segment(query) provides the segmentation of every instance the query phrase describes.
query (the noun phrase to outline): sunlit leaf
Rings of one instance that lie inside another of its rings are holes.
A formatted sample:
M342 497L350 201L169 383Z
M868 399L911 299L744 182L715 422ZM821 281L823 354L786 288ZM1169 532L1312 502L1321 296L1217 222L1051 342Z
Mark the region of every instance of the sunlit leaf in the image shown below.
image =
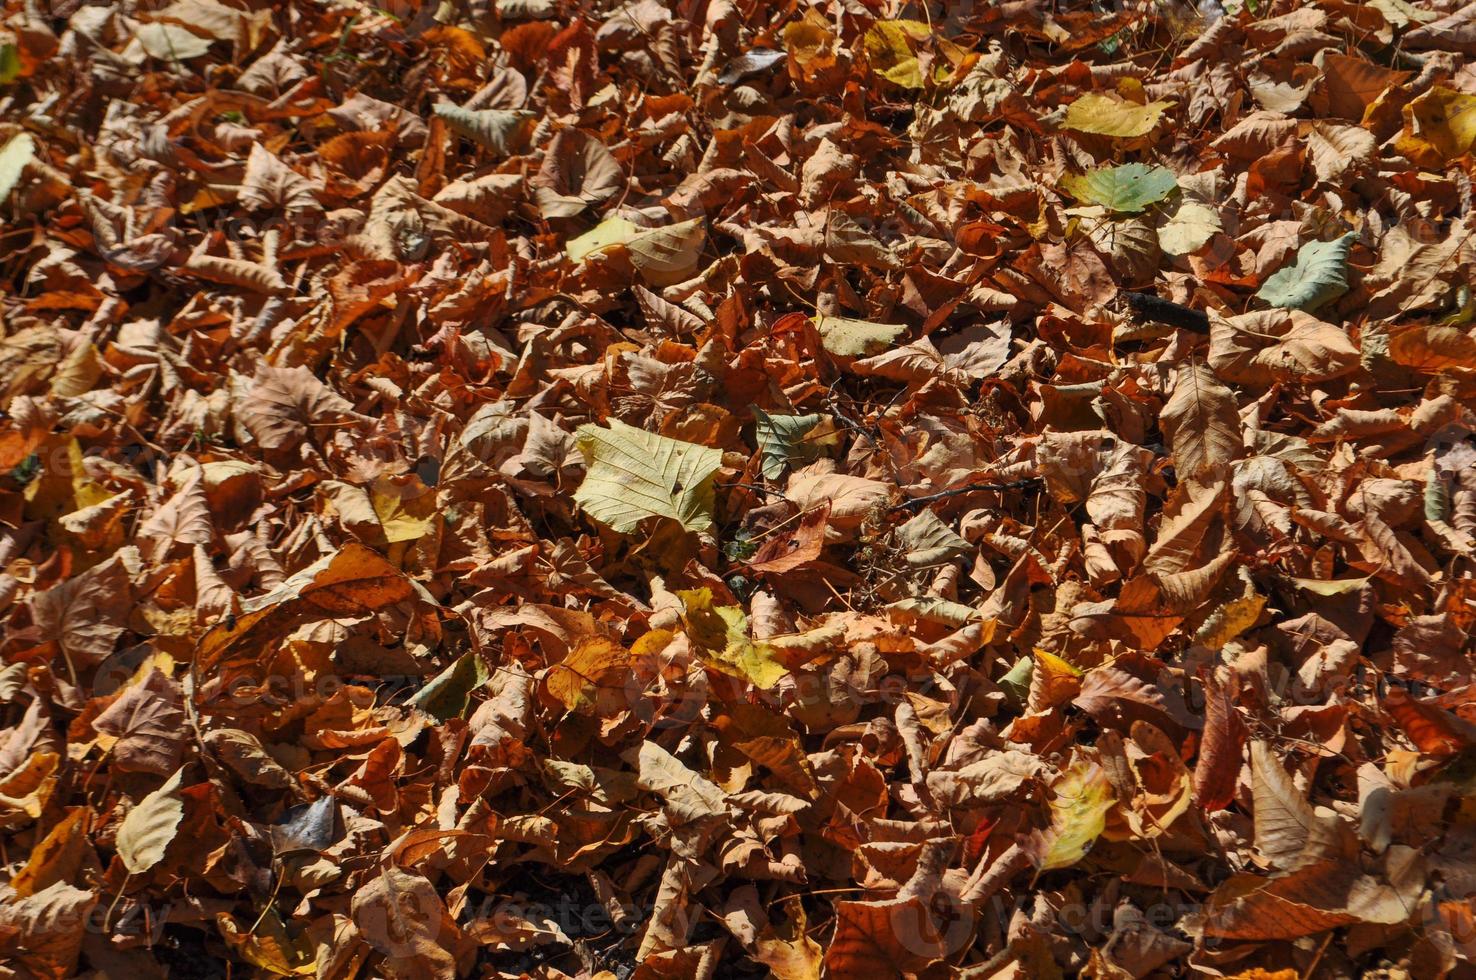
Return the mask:
M1348 290L1347 263L1350 249L1357 237L1353 232L1339 238L1324 242L1309 242L1298 251L1294 261L1268 277L1255 295L1271 306L1312 311L1335 300Z
M1060 186L1079 200L1104 206L1114 211L1125 213L1141 212L1150 205L1168 197L1177 188L1177 181L1173 173L1165 168L1134 163L1117 166L1098 168L1081 175L1072 175L1062 179Z
M621 533L633 532L643 519L653 516L672 518L688 530L701 531L711 527L714 502L713 476L721 463L720 451L664 437L611 419L607 427L584 425L577 432L578 445L589 467L573 499L591 516Z
M1094 92L1090 92L1078 97L1068 108L1062 127L1081 132L1123 138L1133 138L1146 135L1158 124L1164 112L1173 103L1162 101L1140 104Z

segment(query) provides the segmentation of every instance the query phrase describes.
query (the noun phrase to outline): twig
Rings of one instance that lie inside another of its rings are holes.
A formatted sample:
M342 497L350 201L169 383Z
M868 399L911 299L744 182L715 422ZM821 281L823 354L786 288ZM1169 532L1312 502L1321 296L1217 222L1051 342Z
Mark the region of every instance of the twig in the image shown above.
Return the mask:
M1011 490L1025 489L1042 482L1040 477L1031 477L1003 483L975 483L908 500L893 506L890 510L894 511L922 505L938 500L975 492L1001 492Z

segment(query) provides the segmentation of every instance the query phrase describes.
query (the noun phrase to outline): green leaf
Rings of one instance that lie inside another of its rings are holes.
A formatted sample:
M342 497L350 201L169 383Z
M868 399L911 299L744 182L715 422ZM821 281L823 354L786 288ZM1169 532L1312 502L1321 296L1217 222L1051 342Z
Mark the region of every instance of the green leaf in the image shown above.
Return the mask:
M1294 261L1268 277L1255 296L1271 306L1310 312L1342 296L1350 288L1346 274L1348 255L1357 234L1349 233L1333 241L1308 243L1299 250Z
M1079 200L1104 206L1116 212L1129 213L1141 212L1149 205L1168 197L1177 187L1176 176L1164 167L1152 167L1139 163L1130 163L1118 166L1098 168L1081 175L1068 176L1061 181L1062 188Z
M1157 125L1166 109L1172 106L1172 102L1160 101L1142 105L1098 93L1088 93L1079 97L1068 107L1063 124L1063 128L1086 133L1122 138L1136 138L1147 134Z
M822 339L822 344L827 351L838 356L862 357L878 353L892 344L894 340L906 331L906 326L898 324L884 324L856 319L820 315L813 318Z
M608 428L586 423L576 431L577 443L588 464L588 473L573 498L590 516L620 533L630 533L647 517L658 516L674 519L689 531L700 531L711 527L715 498L712 478L721 464L721 450L663 437L612 419Z
M0 85L9 84L13 82L20 76L21 66L18 47L14 44L9 43L0 45Z
M778 479L787 465L812 461L820 454L819 444L806 441L806 437L824 419L820 414L800 415L770 415L755 407L756 437L761 456L761 471L767 479Z
M475 652L467 652L422 688L412 699L412 703L442 723L454 717L462 717L469 705L471 693L487 681L490 676L485 663Z
M4 202L12 190L18 183L26 165L35 157L35 144L29 134L21 133L8 141L0 152L0 203Z
M1032 680L1034 665L1032 656L1026 655L1019 658L1009 671L1001 677L998 683L1002 690L1016 701L1022 704L1027 701Z

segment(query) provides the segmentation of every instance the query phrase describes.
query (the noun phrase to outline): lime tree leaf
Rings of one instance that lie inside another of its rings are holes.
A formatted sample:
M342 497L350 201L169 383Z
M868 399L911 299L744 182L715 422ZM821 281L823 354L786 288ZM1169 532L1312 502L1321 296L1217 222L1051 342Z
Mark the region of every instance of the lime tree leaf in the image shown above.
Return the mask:
M19 181L26 165L35 157L35 145L30 135L22 133L8 141L0 152L0 203L4 202Z
M1053 798L1050 805L1051 819L1049 827L1032 835L1029 848L1039 872L1068 867L1080 860L1105 829L1107 814L1116 801L1106 772L1099 764L1079 755L1052 786Z
M1268 277L1255 296L1271 306L1310 312L1340 297L1350 289L1346 274L1348 255L1357 234L1349 233L1337 239L1325 242L1309 242L1299 250L1294 261Z
M1176 188L1177 182L1174 173L1163 167L1149 166L1139 163L1130 163L1118 166L1098 168L1081 175L1073 175L1062 179L1061 187L1079 200L1104 206L1116 212L1131 213L1141 212L1149 205L1168 197Z
M168 845L174 838L183 813L183 800L180 792L183 770L182 766L159 788L143 797L135 807L124 817L116 836L116 849L129 874L138 874L149 870L161 860Z
M1084 133L1123 138L1134 138L1146 135L1158 124L1165 110L1174 104L1166 101L1138 104L1099 93L1088 93L1076 99L1067 109L1062 127Z
M874 24L863 36L863 46L872 70L893 83L905 88L922 88L924 83L913 43L928 37L932 33L927 24L912 20L882 20Z
M813 318L822 339L822 344L828 352L839 356L862 357L878 353L892 344L908 328L899 324L882 324L864 320L820 315Z
M647 517L657 516L675 519L687 530L700 531L711 527L714 502L713 475L721 465L722 451L665 437L611 419L608 428L586 423L576 431L577 443L587 462L588 473L573 498L589 515L620 533L630 533Z
M767 479L778 479L788 464L810 462L820 454L819 444L806 441L806 437L822 422L823 416L818 414L802 415L770 415L755 407L756 437L761 456L761 471Z

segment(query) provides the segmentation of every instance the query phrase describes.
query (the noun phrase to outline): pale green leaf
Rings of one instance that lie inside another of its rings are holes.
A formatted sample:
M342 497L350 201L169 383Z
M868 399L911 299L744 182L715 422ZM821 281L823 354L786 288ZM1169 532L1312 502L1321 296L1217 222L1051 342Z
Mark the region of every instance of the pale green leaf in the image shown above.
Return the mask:
M620 533L633 532L646 517L658 516L674 519L688 530L701 531L711 527L714 498L713 476L721 464L721 450L663 437L612 419L608 428L587 424L576 430L577 443L587 462L588 473L573 498L589 515Z
M464 654L417 692L411 702L441 723L463 715L470 703L470 694L487 681L490 676L486 664L476 652L472 651Z
M183 770L182 766L158 789L146 795L125 816L116 834L115 847L129 874L138 874L149 870L161 860L169 844L174 838L183 813L183 800L180 792Z
M1020 657L1012 667L999 679L998 683L1002 690L1017 702L1024 703L1028 698L1034 671L1034 659L1029 654Z
M1104 206L1116 212L1129 213L1141 212L1150 205L1167 197L1176 189L1177 181L1172 171L1162 167L1152 167L1139 163L1130 163L1118 166L1098 168L1084 174L1065 177L1061 182L1061 187L1079 200Z
M1179 256L1192 254L1204 246L1222 227L1218 212L1208 205L1193 201L1184 201L1158 230L1158 237L1161 249L1171 255Z
M1271 306L1310 312L1336 299L1348 291L1349 285L1346 274L1348 255L1357 234L1349 233L1337 239L1325 242L1309 242L1299 250L1294 261L1268 277L1255 296Z
M7 142L0 152L0 203L3 203L20 180L25 167L35 156L35 144L29 134L21 133Z
M500 155L509 155L522 149L531 135L534 123L534 113L525 110L485 109L467 110L446 101L434 106L434 113L445 121L451 130Z
M822 339L823 347L832 354L849 357L862 357L875 354L891 345L907 328L902 324L884 324L856 319L820 315L813 318Z

